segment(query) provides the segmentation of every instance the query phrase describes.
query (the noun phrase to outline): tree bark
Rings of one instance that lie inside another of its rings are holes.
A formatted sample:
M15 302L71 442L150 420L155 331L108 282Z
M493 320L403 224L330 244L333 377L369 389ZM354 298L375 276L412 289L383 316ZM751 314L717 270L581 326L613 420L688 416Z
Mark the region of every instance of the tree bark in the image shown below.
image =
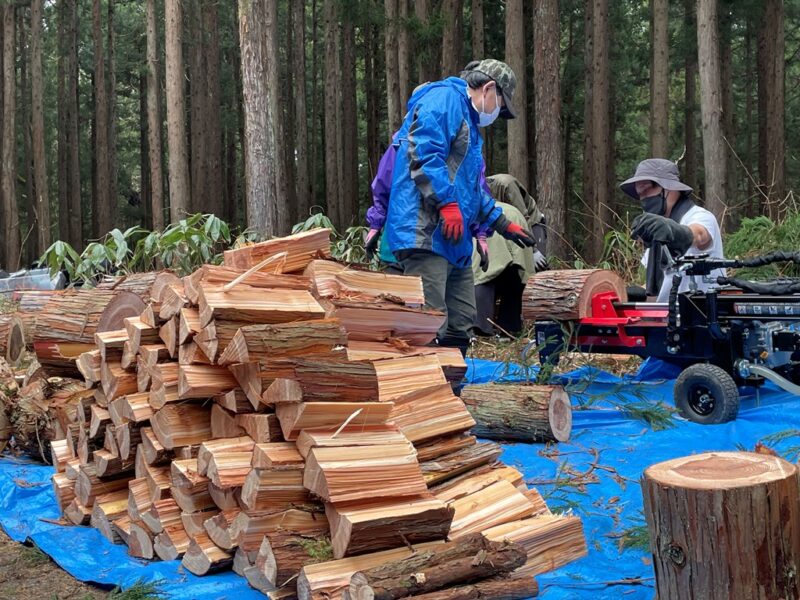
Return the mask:
M697 72L698 68L697 59L695 11L696 5L695 0L684 0L684 29L686 33L686 44L684 60L684 159L681 169L683 181L696 190L698 188L697 157L696 107L697 99Z
M429 0L415 0L414 5L414 9L415 17L419 25L421 34L417 40L416 48L417 60L417 83L423 83L437 79L440 71L437 67L437 60L438 50L430 44L428 31L431 25L430 20L431 4Z
M388 118L388 128L390 136L399 128L402 118L402 105L400 95L400 71L398 47L399 39L398 23L399 9L398 0L385 0L384 6L386 23L385 28L385 53Z
M339 39L339 27L337 6L335 0L325 0L324 5L325 35L325 87L324 112L325 118L324 129L325 177L326 188L327 214L337 229L341 224L341 201L342 193L339 172L341 146L338 142L339 116L339 102L338 97L341 86L339 52L340 48ZM389 77L387 68L387 82ZM392 126L390 113L390 126Z
M165 226L164 195L162 161L161 116L159 94L160 87L157 19L156 14L156 0L147 0L146 13L147 97L147 118L150 196L152 223L152 228L157 231L162 231Z
M221 107L220 56L219 4L215 1L206 4L203 8L203 28L207 36L207 42L205 50L206 70L206 93L205 108L207 124L207 155L206 159L207 171L207 209L211 214L221 215L223 211L223 165Z
M565 171L561 121L560 25L558 0L537 0L534 5L533 27L534 31L534 95L536 140L537 204L545 215L548 229L548 255L564 259L567 255L566 240L566 206L564 189Z
M182 42L183 34L183 17L182 0L165 0L166 79L167 129L168 134L170 206L170 218L174 222L184 218L190 208L190 181L185 118L185 107L184 68Z
M764 4L759 33L759 98L763 98L763 134L758 137L762 142L759 146L759 176L766 195L766 213L773 219L778 219L785 211L785 207L781 205L785 195L785 60L784 5L782 0L767 0Z
M590 316L592 298L599 292L614 292L620 301L626 301L627 297L625 285L621 277L612 271L597 269L583 269L581 270L556 270L537 273L528 280L523 295L523 318L530 320L576 320Z
M406 106L412 90L415 86L411 84L411 76L410 72L411 66L411 37L409 29L409 8L408 4L409 0L398 0L398 56L399 102L401 118L406 113Z
M441 74L442 78L456 75L463 69L462 56L462 44L463 0L443 0L441 9L444 26L442 42L442 67Z
M727 198L725 192L725 183L727 179L727 170L726 147L723 135L719 42L718 30L717 0L698 0L697 9L697 30L700 85L700 98L703 133L703 145L705 176L705 184L704 195L706 208L714 214L724 230L724 219L727 208Z
M651 16L651 67L650 90L650 157L668 158L669 148L669 57L668 0L650 0Z
M31 119L34 189L34 205L36 210L38 253L43 253L51 243L51 218L45 147L43 96L44 96L44 85L42 63L42 36L43 0L31 0Z
M292 67L295 77L292 96L294 103L295 120L294 125L294 142L296 167L295 186L295 192L297 199L297 219L303 221L309 216L309 212L312 201L310 179L308 124L307 109L306 58L305 20L306 16L304 0L293 0L289 3L292 14L292 36L291 57Z
M727 198L737 199L737 190L735 154L736 136L734 117L735 113L735 107L733 83L733 72L732 23L733 17L729 6L725 6L719 20L720 32L720 74L722 109L723 142L725 146L726 169L725 192ZM735 202L727 216L730 225L736 226L741 215L739 202Z
M3 8L3 130L2 157L2 191L4 214L6 218L5 266L10 272L20 267L21 250L20 245L20 225L16 191L16 87L15 54L15 6L7 3Z
M40 255L35 255L36 247L36 239L30 239L36 226L33 181L31 139L31 124L30 103L21 101L19 118L22 124L22 166L23 170L21 177L25 183L25 189L22 195L25 216L24 225L20 216L20 228L22 240L21 256L20 261L25 264L30 264ZM29 78L30 63L29 58L29 32L26 23L27 11L23 9L17 12L17 42L19 62L19 97L25 99L30 97Z
M357 83L356 72L355 39L355 26L350 16L345 16L342 39L343 53L343 73L341 90L342 96L342 105L343 149L342 158L344 166L344 172L342 192L341 232L358 220L359 205L358 200L358 110L356 98ZM409 57L406 55L405 84L408 88L408 65ZM403 52L401 47L400 55L402 67ZM403 81L401 76L401 90ZM407 0L401 0L402 4ZM406 46L408 42L406 34Z
M482 59L485 54L485 31L484 4L484 0L472 0L471 12L472 16L471 30L472 40L472 49L473 59L478 60Z
M108 99L106 80L106 68L104 52L104 38L102 26L102 0L93 0L92 9L93 22L94 54L95 142L96 177L94 206L97 212L95 219L97 228L94 232L95 238L100 238L109 232L114 227L115 217L110 196L109 148L108 144L109 136L108 130L109 122Z
M116 147L118 114L117 107L115 42L114 9L116 0L108 0L107 13L107 91L109 120L107 124L109 157L108 161L109 195L113 218L112 222L117 226L122 227L116 221L119 210L118 175L117 151Z
M517 178L528 190L528 148L526 71L525 34L523 0L507 0L506 4L505 27L506 36L505 59L516 75L517 85L514 95L517 112L516 118L507 121L508 133L508 172Z
M59 179L59 233L61 238L80 251L82 240L81 222L83 217L81 207L80 174L78 128L78 109L77 6L76 0L59 0L59 75L58 79L59 105L58 171Z
M650 467L645 471L641 482L656 577L657 597L677 600L700 598L712 600L732 598L749 598L761 600L780 598L795 600L800 597L800 580L795 576L800 563L800 510L797 467L779 457L745 452L722 452L701 454L670 460Z
M209 153L207 134L208 116L205 108L206 96L207 70L205 60L205 35L202 12L207 8L202 0L182 0L187 13L189 44L187 44L189 77L189 156L191 191L189 212L208 212L208 161Z
M270 105L266 70L267 62L276 60L275 55L269 55L266 41L267 31L267 0L251 0L240 4L239 19L245 123L245 177L248 227L270 237L277 232L277 204L275 182L275 166L277 157L274 141L274 107Z

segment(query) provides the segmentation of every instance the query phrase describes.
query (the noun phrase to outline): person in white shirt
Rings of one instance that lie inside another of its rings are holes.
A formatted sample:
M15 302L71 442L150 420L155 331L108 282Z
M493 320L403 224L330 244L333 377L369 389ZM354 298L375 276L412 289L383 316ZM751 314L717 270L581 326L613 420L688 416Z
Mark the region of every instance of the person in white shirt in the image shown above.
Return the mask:
M632 237L641 239L648 246L642 261L647 270L646 292L648 296L656 296L658 302L667 302L672 284L672 275L664 272L673 259L686 255L708 254L711 258L723 258L722 236L716 217L709 211L695 204L691 197L693 191L691 187L680 181L677 165L667 159L651 158L640 162L633 177L620 184L621 191L641 203L644 212L632 221ZM685 277L678 292L687 291L693 278L699 290L706 290L712 285L699 278ZM726 275L723 269L713 271L711 277Z

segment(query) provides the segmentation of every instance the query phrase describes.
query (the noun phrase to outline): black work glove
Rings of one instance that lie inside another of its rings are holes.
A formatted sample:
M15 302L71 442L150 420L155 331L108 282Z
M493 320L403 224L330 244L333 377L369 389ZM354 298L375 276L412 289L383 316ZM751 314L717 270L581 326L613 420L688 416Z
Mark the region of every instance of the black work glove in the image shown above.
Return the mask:
M506 239L512 241L520 247L535 247L536 243L532 233L524 228L508 220L502 213L492 226L494 230Z
M682 256L692 246L694 237L692 231L688 226L682 225L668 218L650 213L643 213L635 218L632 223L632 236L640 238L648 245L655 241L665 245L674 256Z

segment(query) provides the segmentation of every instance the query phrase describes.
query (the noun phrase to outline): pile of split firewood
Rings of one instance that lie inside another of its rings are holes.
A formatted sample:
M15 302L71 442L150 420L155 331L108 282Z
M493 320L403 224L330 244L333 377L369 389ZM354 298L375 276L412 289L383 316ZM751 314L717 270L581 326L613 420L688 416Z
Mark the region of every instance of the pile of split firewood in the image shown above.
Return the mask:
M520 472L499 462L500 446L469 434L482 407L503 394L491 389L468 394L471 409L452 391L451 382L460 381L467 367L458 350L429 346L444 316L425 309L420 279L352 269L329 260L329 230L318 230L226 251L223 266L205 266L183 279L165 271L103 281L97 289L22 296L15 326L32 345L41 368L32 368L5 399L16 443L51 458L57 470L52 483L66 521L93 526L112 542L127 544L131 556L177 560L197 576L231 567L255 587L276 597L320 598L524 598L537 594L533 576L566 564L587 553L581 522L576 516L552 515L537 490L527 488ZM549 388L528 399L534 439L562 439L569 402ZM504 399L512 404L530 392L521 390Z

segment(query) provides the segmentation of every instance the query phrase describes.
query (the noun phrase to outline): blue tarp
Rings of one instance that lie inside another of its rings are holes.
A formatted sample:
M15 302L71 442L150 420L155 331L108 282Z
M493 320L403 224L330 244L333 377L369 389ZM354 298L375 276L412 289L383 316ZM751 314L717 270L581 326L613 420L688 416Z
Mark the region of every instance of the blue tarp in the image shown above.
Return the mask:
M574 411L572 440L557 445L507 444L501 460L523 472L529 484L538 488L552 509L571 510L583 520L590 555L552 573L538 577L543 600L653 599L653 573L648 552L636 549L620 550L620 536L644 524L639 479L647 465L699 451L751 449L768 435L800 427L800 399L767 385L757 397L744 398L738 420L724 425L703 426L679 420L673 428L656 431L625 413L625 403L646 401L671 403L674 370L656 361L647 361L636 375L623 378L585 367L562 377L578 410ZM129 558L124 546L112 544L89 527L63 527L48 521L59 517L50 482L51 468L6 456L0 459L0 525L15 541L31 540L78 580L129 587L138 580L152 581L163 580L163 591L172 598L209 600L262 598L261 594L248 587L244 579L230 572L198 579L180 567L180 562L150 562ZM488 361L469 360L469 383L523 380L531 371ZM791 439L778 445L778 450L788 450Z

